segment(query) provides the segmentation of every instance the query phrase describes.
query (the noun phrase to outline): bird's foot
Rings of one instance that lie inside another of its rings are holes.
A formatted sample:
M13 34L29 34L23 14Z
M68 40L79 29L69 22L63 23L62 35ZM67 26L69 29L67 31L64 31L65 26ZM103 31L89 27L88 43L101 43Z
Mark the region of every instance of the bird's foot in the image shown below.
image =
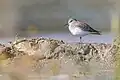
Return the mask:
M79 44L84 44L83 40L80 40Z
M78 44L83 44L83 42L79 42Z
M83 44L82 37L80 37L80 41L79 44Z

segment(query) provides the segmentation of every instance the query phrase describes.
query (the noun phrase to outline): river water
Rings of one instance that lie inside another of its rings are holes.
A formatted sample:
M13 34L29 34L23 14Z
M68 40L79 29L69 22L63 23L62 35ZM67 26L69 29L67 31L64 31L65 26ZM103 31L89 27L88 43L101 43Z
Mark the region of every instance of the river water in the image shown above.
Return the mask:
M63 40L65 42L72 43L76 43L80 41L79 36L74 36L70 34L72 33L65 32L61 32L59 33L45 33L33 34L29 34L29 36L27 37L23 37L26 38L37 38L42 37L47 38L51 38L59 40ZM114 38L113 34L109 33L102 33L102 35L88 35L83 37L82 40L83 43L108 43L108 44L112 43L112 42ZM0 42L5 44L10 41L14 41L16 39L13 37L7 37L3 38L0 38Z

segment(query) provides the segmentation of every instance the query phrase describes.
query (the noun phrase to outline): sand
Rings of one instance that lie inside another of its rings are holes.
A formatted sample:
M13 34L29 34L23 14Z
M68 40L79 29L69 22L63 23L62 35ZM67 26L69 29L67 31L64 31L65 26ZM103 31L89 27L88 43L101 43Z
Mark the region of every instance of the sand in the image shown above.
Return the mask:
M87 43L68 43L63 41L51 39L43 38L39 38L35 39L19 39L13 42L11 42L9 46L8 46L1 44L0 47L0 68L1 74L0 79L9 80L85 80L94 79L98 77L98 75L102 77L102 75L105 77L103 74L105 74L105 76L108 72L110 74L106 76L110 76L113 74L114 62L114 57L118 48L118 46L112 44L96 43L91 43L93 44Z

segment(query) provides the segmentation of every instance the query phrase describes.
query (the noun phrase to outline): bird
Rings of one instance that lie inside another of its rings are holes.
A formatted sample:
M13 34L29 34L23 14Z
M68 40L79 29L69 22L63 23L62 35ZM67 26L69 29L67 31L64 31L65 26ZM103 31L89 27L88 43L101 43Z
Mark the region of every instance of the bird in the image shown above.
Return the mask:
M69 31L73 34L72 35L81 37L80 38L80 42L82 42L82 37L83 37L90 34L101 35L101 32L96 30L91 27L90 26L89 24L84 21L81 21L74 18L69 18L67 24L63 25L66 26L68 26Z

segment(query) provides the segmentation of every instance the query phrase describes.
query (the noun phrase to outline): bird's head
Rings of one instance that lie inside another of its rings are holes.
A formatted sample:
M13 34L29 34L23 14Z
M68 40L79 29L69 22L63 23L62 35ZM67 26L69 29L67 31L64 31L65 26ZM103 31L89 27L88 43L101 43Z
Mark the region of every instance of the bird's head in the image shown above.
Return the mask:
M72 18L71 17L68 21L68 24L78 21L76 19Z
M68 24L70 24L77 21L77 19L71 18L68 20Z
M69 18L67 25L66 23L65 26L68 25L69 25L77 21L77 20L73 18Z

